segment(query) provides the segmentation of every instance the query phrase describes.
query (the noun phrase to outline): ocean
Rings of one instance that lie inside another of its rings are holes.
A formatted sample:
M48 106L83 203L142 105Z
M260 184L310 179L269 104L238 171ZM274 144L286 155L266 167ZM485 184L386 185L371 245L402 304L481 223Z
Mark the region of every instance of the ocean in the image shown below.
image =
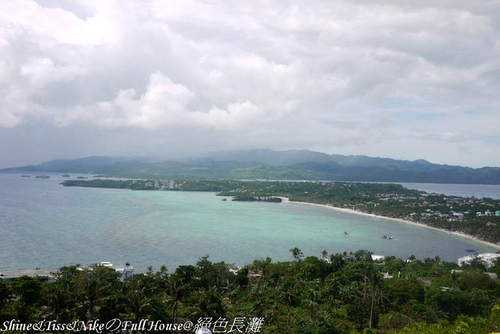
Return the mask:
M0 271L38 268L52 270L67 265L80 264L85 265L108 260L118 267L128 262L140 272L151 266L157 270L162 264L172 271L179 265L195 264L200 257L207 255L212 262L223 261L241 266L256 259L270 257L274 261L292 260L290 249L298 246L306 256L312 255L320 257L323 250L332 253L365 249L380 255L406 258L412 254L421 259L438 256L446 261L456 261L459 257L469 255L464 251L470 247L479 252L495 252L494 248L477 242L445 233L381 218L368 217L314 206L292 203L264 203L224 201L213 193L199 192L141 191L111 189L66 187L59 185L64 179L61 174L50 174L50 179L40 179L12 173L0 173ZM383 234L395 236L392 240L380 238Z
M429 193L435 193L444 194L452 196L468 197L500 199L500 185L467 184L446 184L424 183L400 183L406 188L419 190L428 192Z

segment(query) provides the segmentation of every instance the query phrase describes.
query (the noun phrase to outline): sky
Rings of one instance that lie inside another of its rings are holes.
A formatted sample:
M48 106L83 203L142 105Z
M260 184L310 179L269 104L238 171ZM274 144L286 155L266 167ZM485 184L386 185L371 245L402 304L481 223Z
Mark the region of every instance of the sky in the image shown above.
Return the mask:
M408 160L425 159L434 163L479 167L500 165L500 1L440 0L378 0L239 1L79 0L0 0L0 169L58 159L101 155L114 156L155 156L169 160L214 151L269 148L277 150L307 149L331 154L364 155Z

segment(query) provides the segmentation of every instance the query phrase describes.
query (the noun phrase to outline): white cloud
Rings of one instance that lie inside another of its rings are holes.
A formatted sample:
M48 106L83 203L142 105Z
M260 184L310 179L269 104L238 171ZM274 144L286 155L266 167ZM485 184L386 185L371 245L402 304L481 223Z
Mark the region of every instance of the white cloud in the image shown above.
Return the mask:
M84 45L100 45L116 42L120 35L121 25L125 22L120 22L121 17L120 12L120 7L117 1L88 1L84 2L93 15L83 20L72 12L61 8L53 7L49 8L38 5L35 1L27 0L20 0L18 1L7 1L3 3L0 15L0 19L2 23L6 23L15 29L25 29L36 37L41 42L56 46L61 43L65 44Z
M50 83L57 82L61 82L74 80L76 77L85 75L85 70L74 66L66 66L56 67L51 59L47 58L34 59L28 63L22 65L20 71L21 76L27 77L30 83L34 88L39 87L43 87Z
M214 129L235 129L273 119L279 118L282 114L269 112L249 101L229 103L224 110L214 105L207 111L191 110L192 103L196 98L196 94L188 88L180 84L175 83L169 78L159 72L155 72L150 77L145 93L138 97L134 89L121 90L112 101L102 101L89 106L78 106L70 111L59 111L57 118L58 124L64 126L80 121L106 128L128 127L151 128L156 128L176 126L189 127L198 127Z
M173 1L88 1L20 0L5 2L0 15L0 127L12 127L41 122L58 126L81 126L99 129L143 129L171 133L173 128L195 133L210 142L214 136L239 134L240 145L266 146L291 133L290 148L319 148L334 153L340 148L370 155L371 147L383 153L382 144L400 151L392 141L418 146L419 142L431 140L451 144L459 141L472 151L487 140L498 137L495 126L481 126L486 120L498 119L500 80L500 5L490 2L474 3L467 1L352 1L233 2Z

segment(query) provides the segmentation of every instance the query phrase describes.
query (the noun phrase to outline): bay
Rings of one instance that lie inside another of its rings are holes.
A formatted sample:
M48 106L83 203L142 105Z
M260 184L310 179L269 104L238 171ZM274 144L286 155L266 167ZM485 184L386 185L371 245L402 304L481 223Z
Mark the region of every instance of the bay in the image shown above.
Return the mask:
M110 189L63 187L59 184L65 179L59 174L50 174L50 180L5 173L0 175L0 271L39 268L52 270L64 265L87 264L109 261L119 266L129 262L140 271L145 271L148 266L158 269L163 264L173 271L178 265L195 264L201 256L208 255L212 261L224 261L241 266L258 258L270 257L275 261L291 260L290 248L299 247L305 255L321 256L323 249L331 253L365 249L378 254L406 258L413 254L420 258L440 256L443 260L454 261L467 254L464 249L473 248L480 252L493 252L494 248L477 242L445 233L381 218L369 217L318 207L293 203L257 203L224 201L213 193L154 191L137 191ZM392 241L380 237L385 234L395 236Z
M486 198L500 199L500 185L467 184L447 184L425 183L399 183L409 189L413 189L423 191L430 193L445 194L443 195L451 196L468 197L483 198L488 197Z

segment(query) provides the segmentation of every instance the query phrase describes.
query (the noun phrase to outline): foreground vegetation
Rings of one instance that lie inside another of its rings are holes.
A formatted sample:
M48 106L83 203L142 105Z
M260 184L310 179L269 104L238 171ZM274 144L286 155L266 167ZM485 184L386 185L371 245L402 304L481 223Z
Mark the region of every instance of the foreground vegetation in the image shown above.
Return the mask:
M280 197L286 197L294 201L322 204L364 212L392 218L397 218L424 224L434 227L471 235L479 239L495 243L500 242L500 200L486 198L478 199L427 193L422 191L407 189L398 184L358 183L348 182L310 182L280 181L271 182L263 181L238 181L230 180L208 181L140 180L98 180L85 181L64 181L64 186L102 187L141 190L213 191L217 192L219 196L231 196L237 200L251 200L264 199L269 202Z
M309 256L305 258L299 248L290 249L293 261L273 263L271 259L259 259L235 272L224 262L212 263L207 255L201 258L195 265L180 266L170 273L165 266L156 272L151 269L146 274L135 274L123 282L113 269L96 265L84 269L76 266L62 267L55 275L55 282L47 282L42 278L23 277L10 282L0 281L0 325L15 319L23 323L31 323L44 320L68 323L75 320L104 322L116 318L137 323L142 320L181 323L189 320L196 324L199 319L212 324L225 320L229 325L236 319L263 318L263 327L254 328L254 332L271 333L486 333L500 330L500 283L484 273L484 265L476 260L462 271L452 274L452 269L458 268L455 263L441 262L439 258L411 261L393 258L375 263L368 251L328 255L325 250L321 257ZM489 271L500 273L500 263L496 263Z

